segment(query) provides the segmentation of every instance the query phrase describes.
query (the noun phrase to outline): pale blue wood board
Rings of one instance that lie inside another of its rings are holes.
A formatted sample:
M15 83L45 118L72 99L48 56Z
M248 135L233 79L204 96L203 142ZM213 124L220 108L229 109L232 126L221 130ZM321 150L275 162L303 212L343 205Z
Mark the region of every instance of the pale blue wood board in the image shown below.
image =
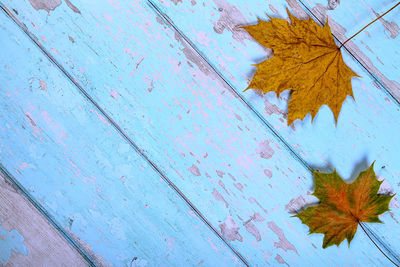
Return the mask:
M186 202L182 200L139 154L127 143L96 109L77 89L41 52L25 34L4 13L0 11L0 152L0 162L46 209L62 226L69 233L81 241L83 246L92 251L102 265L129 266L132 259L137 257L132 266L155 266L168 265L181 266L196 265L202 262L206 266L223 266L242 265L230 249L195 215ZM0 252L0 262L5 257ZM20 253L20 246L13 250Z
M399 67L400 61L400 52L398 48L400 47L400 6L397 7L384 16L383 18L377 21L355 37L351 41L357 45L365 55L361 60L365 60L367 64L380 70L382 74L376 74L375 77L387 86L398 99L400 99L400 71ZM341 1L339 5L335 8L326 12L330 20L334 21L339 24L346 32L348 38L357 32L398 3L396 0L364 0L362 1ZM303 3L311 10L318 5L321 7L328 5L326 0L307 0Z
M77 5L82 15L74 13L64 4L57 8L48 15L43 11L36 12L27 2L7 3L19 12L18 18L41 40L43 45L112 116L140 147L192 201L217 228L230 214L237 225L244 242L235 240L231 243L253 264L277 263L285 261L289 264L338 264L342 265L389 264L362 232L358 233L350 248L345 245L321 250L322 235L306 235L307 227L300 224L285 208L291 199L301 196L312 202L306 195L312 187L312 179L309 172L286 151L266 129L249 109L230 93L229 89L182 44L175 40L174 32L160 24L150 8L134 3L97 4L95 8L89 3ZM265 159L270 151L266 141L275 152L270 159ZM263 219L256 215L251 223L246 223L256 211ZM227 237L241 239L234 231ZM292 208L300 208L302 202L297 205ZM256 242L257 232L261 240ZM229 224L224 225L233 230ZM273 177L268 178L270 171Z
M353 89L356 102L349 98L345 101L336 129L331 111L326 107L322 108L312 124L309 116L302 122L296 121L293 127L287 127L284 114L287 109L287 94L278 100L275 94L271 93L261 97L255 93L248 91L241 94L291 145L310 165L318 169L336 168L345 179L353 178L376 159L375 169L378 175L387 180L383 186L385 192L391 191L395 193L399 191L400 161L400 146L396 139L400 131L400 117L399 106L381 87L377 86L371 76L353 60L351 56L344 52L345 61L363 78L353 80ZM200 51L229 81L238 92L245 90L254 70L250 65L261 61L266 55L265 51L243 31L231 30L236 26L254 23L258 17L266 19L266 14L287 18L286 9L288 5L281 1L216 1L196 1L195 6L189 1L173 3L169 1L155 2L177 27L190 38ZM400 215L398 200L396 196L391 204L392 211L382 216L383 225L370 224L370 227L398 254L400 228L398 222ZM189 13L193 23L187 23Z

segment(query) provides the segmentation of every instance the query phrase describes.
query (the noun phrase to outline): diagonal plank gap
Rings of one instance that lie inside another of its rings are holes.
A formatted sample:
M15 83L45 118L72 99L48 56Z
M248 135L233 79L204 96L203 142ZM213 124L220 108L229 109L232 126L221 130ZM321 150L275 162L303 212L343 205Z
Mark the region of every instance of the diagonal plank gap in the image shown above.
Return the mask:
M245 258L234 248L230 244L196 207L184 194L161 170L143 151L112 118L86 91L72 76L38 41L30 32L23 23L18 20L11 11L0 2L0 7L6 14L29 38L54 65L75 85L78 89L95 107L117 131L142 158L147 161L150 165L171 188L184 200L193 211L209 228L218 238L222 240L225 245L247 266L249 266L249 264Z
M366 230L372 237L373 240L379 244L380 248L381 249L385 250L387 254L391 256L392 258L396 260L397 264L398 267L400 263L400 259L399 255L395 252L388 246L386 244L377 234L373 232L369 226L365 223L361 222L362 225Z
M293 158L301 163L304 167L310 171L314 170L311 167L292 147L277 131L248 101L244 99L244 98L224 76L197 47L168 17L168 16L159 9L151 0L147 0L148 4L154 12L174 30L200 57L217 75L228 87L235 97L239 98L244 105L251 110L262 123L284 146L293 157Z
M376 74L374 74L372 69L368 67L368 66L357 53L351 50L352 49L346 46L342 46L354 60L359 63L361 67L367 71L367 72L371 77L395 103L399 106L400 106L400 101L392 92L389 88L391 88L385 82L378 78ZM316 14L311 10L304 4L303 0L298 0L301 4L307 11L307 13L311 14L317 21L320 25L324 25L324 24L318 15ZM333 33L331 34L340 45L346 40L342 41ZM350 42L346 44L349 44L353 42Z
M300 162L303 166L311 172L315 170L295 151L295 150L255 108L241 95L229 81L211 62L200 50L174 23L152 0L146 0L151 9L171 28L181 37L183 41L187 43L199 56L217 75L229 88L234 95L241 100L242 103L251 110L262 123L284 146L296 160ZM381 248L385 250L388 255L393 258L397 260L399 258L396 253L389 248L384 241L380 238L369 228L366 229L369 231ZM346 47L344 47L353 58L373 77L375 81L381 85L385 92L400 106L400 103L380 81L351 53ZM340 42L335 35L334 38ZM307 9L311 14L311 11ZM317 20L322 24L318 19Z
M39 211L39 213L43 215L46 219L61 235L87 262L89 266L97 266L95 262L86 250L60 226L60 225L46 210L17 180L7 171L0 162L0 172L13 186L15 188Z

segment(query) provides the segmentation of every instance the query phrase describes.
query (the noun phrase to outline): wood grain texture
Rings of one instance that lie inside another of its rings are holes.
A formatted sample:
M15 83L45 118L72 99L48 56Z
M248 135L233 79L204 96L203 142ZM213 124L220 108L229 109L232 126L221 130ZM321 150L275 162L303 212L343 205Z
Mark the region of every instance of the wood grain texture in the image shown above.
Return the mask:
M6 1L7 6L24 25L35 35L47 51L68 70L71 74L138 145L143 152L173 181L233 246L242 253L251 265L280 264L334 264L343 265L388 264L387 260L377 252L364 233L358 233L350 248L344 246L320 250L322 239L317 235L306 236L307 227L291 216L291 212L315 200L309 196L312 180L309 171L287 151L285 147L230 89L220 78L177 33L166 26L145 3L140 1L127 2L75 3L79 13L62 4L49 13L43 10L36 11L27 1ZM224 57L233 59L235 52ZM196 20L200 26L204 17ZM254 45L256 53L262 51Z
M400 7L397 7L381 19L376 22L354 38L346 46L349 50L372 74L372 75L400 101L400 76L399 72L400 54L398 50L400 43L399 35L400 31L400 22L398 19L400 16ZM328 20L333 30L333 34L342 42L357 32L365 26L395 5L399 1L393 0L388 0L376 1L372 0L356 1L304 0L303 2L307 7L320 21L325 23ZM332 4L336 2L340 4Z
M0 171L0 264L3 266L87 266L87 262L82 257L60 234L34 206L17 190L13 186Z
M286 8L291 8L295 15L301 18L308 16L297 1L266 1L227 1L223 0L190 2L186 1L175 3L165 0L154 2L182 34L186 35L198 50L248 103L276 130L312 168L328 171L336 168L340 175L350 180L358 175L359 171L366 168L376 159L375 170L380 177L386 179L382 191L387 192L399 192L398 178L400 174L399 154L400 148L396 138L400 131L399 123L400 113L398 104L380 86L348 53L344 52L345 62L363 78L352 79L355 102L350 97L344 102L336 128L332 113L325 105L311 124L310 116L301 122L297 120L292 127L286 127L286 118L288 93L277 99L275 94L271 93L261 96L255 92L239 93L246 88L254 71L250 64L257 63L272 55L270 51L261 47L245 32L234 27L254 23L259 18L268 19L266 14L281 17L287 17ZM398 200L396 196L391 203L391 211L382 217L385 224L371 224L370 226L391 249L395 257L399 258L399 240L395 237L400 234L399 220L400 214ZM195 23L187 24L188 14Z
M182 266L195 265L201 263L210 266L223 266L242 265L227 246L199 219L193 211L150 166L105 119L99 112L49 60L41 52L10 18L1 11L0 16L0 74L0 161L5 167L47 211L63 228L68 234L75 238L99 266L159 266L163 265Z

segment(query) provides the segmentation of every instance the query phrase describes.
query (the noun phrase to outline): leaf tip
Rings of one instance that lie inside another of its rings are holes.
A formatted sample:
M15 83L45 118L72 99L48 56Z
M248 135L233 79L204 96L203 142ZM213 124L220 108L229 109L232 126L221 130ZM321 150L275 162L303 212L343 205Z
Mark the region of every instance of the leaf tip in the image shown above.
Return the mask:
M300 220L299 214L301 213L296 213L296 214L289 216L292 218L299 218Z

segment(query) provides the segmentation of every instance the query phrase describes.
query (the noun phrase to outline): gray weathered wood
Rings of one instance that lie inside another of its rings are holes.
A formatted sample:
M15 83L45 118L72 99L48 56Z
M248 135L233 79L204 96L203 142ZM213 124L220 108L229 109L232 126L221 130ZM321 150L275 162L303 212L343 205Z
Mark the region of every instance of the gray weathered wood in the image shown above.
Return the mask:
M0 171L0 265L11 266L87 266L86 262L83 258L61 235L37 209L6 179Z

